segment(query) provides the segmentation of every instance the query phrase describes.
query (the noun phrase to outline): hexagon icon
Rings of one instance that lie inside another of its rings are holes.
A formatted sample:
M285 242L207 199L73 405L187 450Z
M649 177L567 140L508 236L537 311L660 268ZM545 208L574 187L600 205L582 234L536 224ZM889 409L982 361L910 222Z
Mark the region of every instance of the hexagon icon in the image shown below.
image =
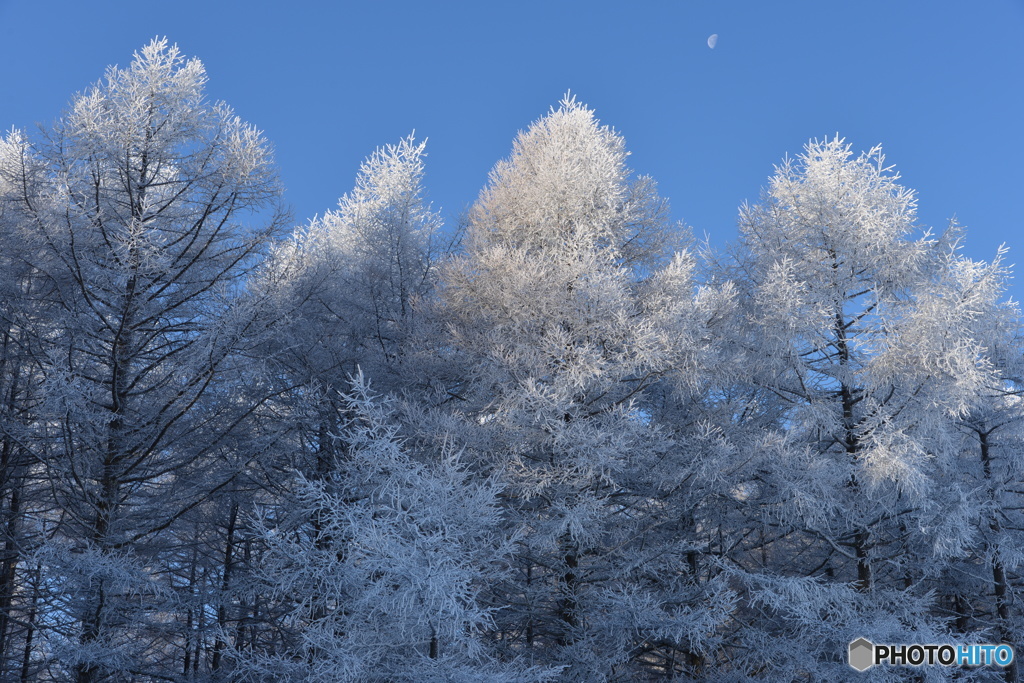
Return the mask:
M862 637L856 640L851 642L848 647L848 662L850 666L860 672L865 671L873 665L873 656L874 644Z

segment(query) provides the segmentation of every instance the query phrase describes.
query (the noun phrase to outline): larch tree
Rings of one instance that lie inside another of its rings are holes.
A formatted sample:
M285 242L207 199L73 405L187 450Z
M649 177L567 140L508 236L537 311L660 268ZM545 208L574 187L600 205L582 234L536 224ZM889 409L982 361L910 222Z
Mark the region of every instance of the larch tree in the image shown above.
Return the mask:
M672 538L653 551L652 534L667 527L649 516L664 510L659 483L673 480L671 439L651 422L644 393L669 372L694 370L715 296L694 300L694 257L684 251L669 259L671 231L651 180L630 175L622 136L597 122L592 111L570 98L516 137L510 158L497 164L469 219L465 253L443 269L440 314L450 330L449 348L464 372L446 391L456 411L481 433L472 444L481 472L501 472L510 532L519 535L515 579L495 587L491 600L504 606L494 638L510 652L532 652L547 662L566 665L566 680L605 680L650 666L652 643L672 643L684 650L708 647L705 637L728 611L728 592L715 585L697 599L683 576L685 546Z
M507 573L512 544L500 534L498 497L502 488L495 478L478 479L451 447L439 453L417 453L402 440L391 400L372 395L363 374L357 374L343 399L348 420L330 437L342 443L345 455L327 475L318 479L298 478L295 497L265 508L258 528L267 548L258 573L263 591L284 605L276 625L281 635L272 646L256 651L240 651L238 672L245 680L326 682L365 681L536 683L551 679L555 670L532 666L524 659L502 662L491 656L483 635L492 628L496 608L489 608L479 599L486 587Z
M1021 314L1016 302L1003 300L1009 270L1002 264L1002 250L991 263L976 261L951 254L947 276L921 298L928 314L922 317L921 343L904 355L914 361L927 355L920 348L939 347L943 352L931 354L931 362L923 365L946 379L941 398L958 397L960 403L947 413L956 431L949 438L955 444L946 468L953 483L946 495L935 502L942 512L937 524L947 559L936 579L936 589L944 609L953 616L952 629L960 637L974 637L1018 647L1024 617L1015 597L1020 591L1024 521L1024 493L1020 486L1024 431L1024 409L1020 397L1024 368L1024 356L1021 352ZM1003 671L1004 681L1017 681L1016 661Z
M739 248L730 274L741 292L740 325L748 331L737 344L749 381L772 404L774 444L750 454L757 463L742 486L750 528L760 530L734 549L736 564L742 568L748 628L738 630L736 644L748 667L772 678L806 675L834 678L845 664L831 661L830 652L861 635L890 642L931 642L945 634L946 623L932 599L930 579L946 559L966 544L969 513L958 496L954 418L963 415L990 377L962 320L954 324L956 298L935 293L951 280L953 232L939 240L917 230L914 194L897 183L878 147L856 157L841 139L808 143L804 153L778 167L760 203L741 209ZM781 649L769 645L780 632L802 644Z
M0 558L0 678L26 680L35 673L31 655L39 587L37 566L25 562L26 557L40 540L37 527L31 521L47 511L46 481L41 478L29 445L40 397L39 384L42 377L41 340L54 330L46 316L45 283L40 273L31 267L32 248L22 235L29 215L24 199L39 193L43 174L42 163L33 156L28 138L20 131L12 131L0 144L0 242L3 246L0 267L5 275L0 290L0 502L0 532L3 549Z
M102 82L75 98L68 113L29 150L42 177L17 198L26 265L40 282L41 302L51 328L35 340L38 381L34 428L26 443L45 472L53 496L52 511L34 521L46 539L32 554L41 571L48 611L40 652L53 676L80 681L136 680L173 665L185 636L166 617L174 587L167 562L175 562L174 529L181 518L215 492L229 485L243 463L261 451L245 432L265 397L247 392L245 349L258 335L259 312L237 304L244 276L282 222L276 208L279 188L267 146L258 131L241 121L226 105L206 102L204 66L161 40L154 40L137 53L129 68L111 68Z
M408 357L421 327L419 304L434 289L436 263L450 243L440 234L441 218L425 201L423 186L425 144L410 137L377 150L361 164L353 190L340 198L337 209L327 212L276 245L249 287L253 296L267 302L276 313L275 334L262 351L273 362L272 383L279 389L273 403L280 422L290 434L278 452L273 476L264 479L265 493L255 501L279 510L306 510L305 529L325 553L332 543L326 528L339 512L330 508L333 499L310 497L309 487L345 478L351 465L351 444L343 436L353 418L351 401L346 400L351 376L371 377L377 387L393 392L412 385L422 373ZM273 589L263 597L268 630L256 638L261 642L274 642L281 622L272 613L292 614L290 606L275 599ZM319 594L306 596L315 612L337 597ZM260 565L267 545L261 541L253 562ZM242 510L238 524L254 515L252 507ZM339 652L356 647L350 642L337 642ZM285 512L291 522L297 524L293 512ZM319 621L315 614L309 614L309 623ZM314 498L322 504L308 507Z
M423 180L425 143L417 143L411 137L377 150L361 164L354 189L339 200L338 210L329 211L276 246L253 286L272 302L280 320L278 338L271 351L288 388L286 399L293 402L287 413L295 417L302 448L315 453L307 475L320 477L332 468L334 442L329 435L344 419L340 396L348 385L348 377L360 370L375 381L382 391L396 390L407 384L415 369L406 358L417 327L417 301L429 294L434 286L437 260L444 254L446 242L440 234L442 220L424 200Z

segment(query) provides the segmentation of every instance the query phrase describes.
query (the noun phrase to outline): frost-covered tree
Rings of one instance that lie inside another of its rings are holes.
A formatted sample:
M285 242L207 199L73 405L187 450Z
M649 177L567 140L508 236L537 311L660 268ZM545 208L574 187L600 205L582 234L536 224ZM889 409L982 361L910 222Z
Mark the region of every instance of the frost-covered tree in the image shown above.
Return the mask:
M935 588L952 618L955 632L1019 646L1024 617L1015 596L1020 591L1024 541L1024 492L1020 488L1024 407L1020 400L1021 381L1024 376L1024 355L1021 348L1021 317L1017 303L1002 300L1009 271L1002 264L1002 251L990 264L952 256L947 277L922 298L928 313L922 320L924 345L943 346L947 351L934 356L929 370L946 376L945 396L960 396L961 403L950 417L954 425L955 455L946 467L955 485L949 487L952 499L935 501L941 508L940 538L948 559ZM1005 681L1017 681L1016 664L1005 671ZM910 359L926 355L908 351Z
M494 638L511 653L526 652L567 667L564 676L575 680L607 680L650 665L658 658L650 653L668 642L670 649L699 650L708 646L707 635L728 610L728 592L716 584L699 594L684 576L685 544L666 530L678 526L662 499L679 473L671 439L653 424L644 405L645 392L669 373L698 372L705 326L715 307L715 296L694 299L693 257L682 251L666 264L662 257L670 248L663 207L650 180L631 178L622 137L596 120L592 111L570 98L517 137L510 157L496 166L469 219L466 253L444 268L441 315L451 330L450 347L464 374L446 390L456 408L479 433L472 445L482 471L502 474L511 533L520 534L513 580L496 586L490 598L503 609Z
M40 175L17 196L25 264L39 281L39 304L49 327L34 340L39 376L32 434L25 441L48 480L54 511L34 520L48 541L34 551L49 612L41 624L40 651L52 676L81 681L142 679L155 669L167 670L180 654L180 633L168 616L173 585L165 579L177 522L191 509L233 480L241 464L259 454L259 444L248 440L249 421L261 404L260 391L247 378L245 352L260 314L237 300L243 277L280 222L274 210L279 189L265 140L226 106L205 101L205 73L199 60L186 60L175 47L157 39L141 49L128 68L111 68L102 82L75 98L68 113L25 152L36 160L21 167Z
M977 360L980 347L951 288L958 266L949 241L917 233L914 194L897 184L878 147L855 158L841 139L810 143L803 154L780 165L760 203L741 210L741 238L732 276L742 294L740 314L747 332L735 343L749 381L773 405L775 444L750 456L756 465L741 485L753 533L733 549L738 564L750 572L743 578L746 627L735 632L742 661L773 679L805 675L828 678L842 675L831 653L859 635L892 641L941 637L948 625L934 601L930 581L947 559L969 545L971 508L960 496L955 423L993 378L987 365ZM769 645L782 633L801 643L799 659Z
M0 678L26 678L34 674L30 656L36 617L35 603L38 599L36 568L25 562L25 557L39 540L38 530L31 520L47 510L46 482L40 477L28 445L40 395L38 387L41 376L41 339L53 329L45 315L45 282L31 266L31 247L25 242L22 232L28 219L24 198L38 193L42 176L41 163L32 155L29 141L23 133L13 130L0 144L0 269L5 274L0 287L0 516Z
M849 147L839 140L808 144L805 154L780 166L761 204L745 207L741 214L741 276L749 285L750 308L745 312L756 327L754 352L764 358L755 379L771 386L784 404L787 431L833 457L828 475L835 478L828 490L849 488L853 497L863 496L867 478L886 479L900 466L913 470L921 454L913 451L913 442L893 445L899 452L884 447L874 450L886 424L880 417L904 397L890 382L878 388L870 374L875 352L887 344L886 314L928 281L929 257L935 249L933 241L908 239L914 227L914 197L887 174L878 148L852 161ZM857 587L867 591L873 583L868 520L851 519L840 540L854 550Z
M338 209L327 214L308 229L309 234L319 233L314 239L324 239L330 255L344 262L338 279L328 284L338 293L344 292L346 325L352 330L365 330L352 341L363 349L360 364L368 368L373 362L369 352L379 356L378 365L385 363L402 368L401 360L416 329L416 303L433 289L437 260L450 245L440 234L442 219L425 201L422 185L426 142L417 143L410 135L397 144L378 149L361 165L354 189L339 200Z
M280 319L278 338L269 347L287 391L281 396L296 430L298 448L310 454L306 464L293 463L314 477L329 468L335 444L328 436L346 419L339 398L350 374L361 370L386 390L409 385L418 368L407 357L418 328L417 302L433 290L437 260L445 251L447 242L440 236L441 218L425 203L422 185L425 143L417 143L411 137L377 150L361 165L353 191L340 198L338 208L323 215L276 246L253 287L271 302Z
M354 189L339 200L338 208L317 218L278 247L266 270L266 286L276 292L284 312L296 321L294 354L307 359L309 375L334 375L340 387L347 373L354 372L357 365L373 376L389 371L397 374L416 326L416 301L429 293L434 286L436 263L448 244L439 233L442 221L425 201L422 186L425 144L410 137L377 150L361 164Z
M494 477L476 478L450 447L437 454L410 453L399 437L389 402L372 396L361 373L344 398L349 422L330 437L344 442L344 456L335 460L330 474L316 481L295 474L296 498L264 510L260 532L267 546L260 572L266 587L256 591L275 596L285 607L277 625L282 635L277 645L258 652L240 651L236 674L244 680L359 682L382 681L490 681L527 682L549 680L553 672L518 661L501 663L490 656L481 635L492 627L494 611L481 604L479 593L506 573L511 544L498 533L500 486Z
M279 423L289 429L289 442L281 444L273 467L300 473L312 485L338 475L337 464L347 457L348 441L336 437L352 419L350 403L344 399L351 374L364 374L391 391L411 385L422 372L408 357L421 328L419 302L433 290L436 262L450 243L439 234L441 219L426 203L422 186L425 144L409 138L377 150L361 165L354 190L340 198L338 209L326 213L275 246L249 288L251 295L269 305L278 317L275 334L261 350L272 360L273 373L269 380L277 389L274 404ZM310 508L311 499L284 474L265 478L261 504L305 510L312 529L321 529L333 515L325 498ZM245 525L253 510L243 509L237 523ZM326 546L327 534L316 533L316 543ZM256 629L255 641L273 637ZM334 598L321 595L307 597L313 602ZM261 619L273 622L275 617L264 610ZM266 595L266 605L278 604Z

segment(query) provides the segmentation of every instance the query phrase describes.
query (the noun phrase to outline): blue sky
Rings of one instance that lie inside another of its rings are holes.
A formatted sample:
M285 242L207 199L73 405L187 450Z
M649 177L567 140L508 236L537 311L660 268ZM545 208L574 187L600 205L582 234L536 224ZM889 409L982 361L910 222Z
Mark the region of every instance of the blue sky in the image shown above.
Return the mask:
M755 199L783 155L798 153L807 140L840 133L859 151L880 143L906 185L918 191L920 223L942 229L954 214L967 229L966 254L990 260L1001 242L1010 246L1009 263L1024 263L1024 0L929 1L719 0L448 2L232 2L181 0L172 3L0 0L0 126L27 128L56 119L72 95L99 79L109 64L128 65L134 51L156 36L165 36L208 67L208 96L228 102L241 117L264 130L273 146L297 225L330 207L351 188L359 162L377 146L393 142L413 131L429 139L426 183L431 201L450 219L474 200L494 162L508 154L514 134L545 113L569 89L626 138L633 169L655 177L674 214L719 245L734 237L738 205ZM721 36L714 51L705 42L713 32ZM1010 290L1018 300L1024 289L1019 281Z

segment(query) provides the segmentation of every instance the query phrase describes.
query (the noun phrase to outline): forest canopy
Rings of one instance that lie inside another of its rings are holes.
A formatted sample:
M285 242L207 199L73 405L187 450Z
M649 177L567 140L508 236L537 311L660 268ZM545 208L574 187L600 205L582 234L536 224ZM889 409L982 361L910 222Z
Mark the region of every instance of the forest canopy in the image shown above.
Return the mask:
M812 141L776 166L758 202L740 207L738 240L716 251L673 222L654 180L629 169L625 138L569 95L518 135L463 218L450 225L426 199L425 143L410 136L374 151L334 209L293 228L267 140L223 103L208 99L204 65L157 39L73 100L58 121L34 134L12 129L0 142L0 675L3 681L780 681L848 679L848 643L1021 643L1024 581L1024 405L1020 310L1005 294L1009 273L1000 251L987 263L962 256L965 231L955 224L933 233L918 224L915 198L877 146L859 154L840 137ZM1015 664L968 669L922 668L920 680L1017 680ZM907 680L908 668L878 665L866 676L875 682Z

